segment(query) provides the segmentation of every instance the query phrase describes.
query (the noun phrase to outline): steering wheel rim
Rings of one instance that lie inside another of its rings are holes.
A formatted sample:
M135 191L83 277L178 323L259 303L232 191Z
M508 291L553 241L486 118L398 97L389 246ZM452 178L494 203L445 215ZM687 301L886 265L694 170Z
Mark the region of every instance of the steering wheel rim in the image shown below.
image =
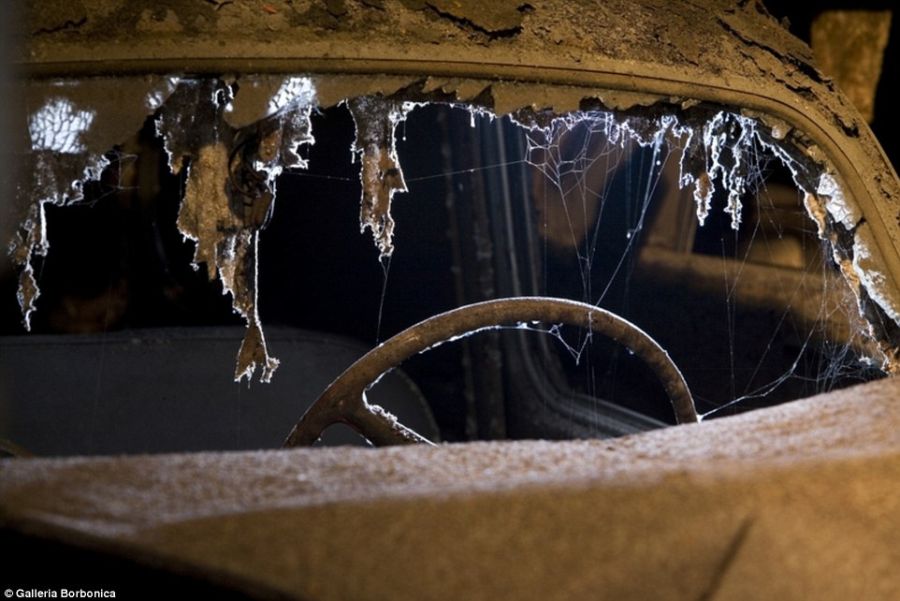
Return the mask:
M623 318L602 308L572 300L547 297L518 297L492 300L463 306L431 317L404 330L367 353L336 378L295 424L284 443L284 448L313 444L327 427L335 423L346 423L374 444L381 446L416 443L431 443L414 431L399 423L397 419L379 406L370 404L365 400L365 392L385 374L410 357L440 344L481 330L507 325L537 321L579 326L604 335L626 347L646 363L666 390L678 424L699 421L692 395L681 372L663 348L640 328Z

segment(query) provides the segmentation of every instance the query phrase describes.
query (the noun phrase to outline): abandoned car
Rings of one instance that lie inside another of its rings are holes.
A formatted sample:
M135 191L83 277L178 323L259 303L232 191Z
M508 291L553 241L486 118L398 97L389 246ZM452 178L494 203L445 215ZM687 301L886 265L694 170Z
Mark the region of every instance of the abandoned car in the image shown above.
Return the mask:
M900 593L898 535L900 304L900 180L860 111L814 63L811 52L757 1L476 2L424 0L121 2L44 2L22 10L21 46L13 49L10 185L3 205L5 324L0 343L0 439L0 523L5 541L21 550L3 586L11 592L80 590L91 596L162 595L178 590L221 598L893 598Z

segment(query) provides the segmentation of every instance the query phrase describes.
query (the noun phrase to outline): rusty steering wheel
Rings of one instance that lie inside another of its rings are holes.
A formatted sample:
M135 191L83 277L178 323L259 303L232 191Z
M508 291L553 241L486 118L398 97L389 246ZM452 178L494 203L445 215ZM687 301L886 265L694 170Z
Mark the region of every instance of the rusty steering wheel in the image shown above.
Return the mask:
M285 447L310 445L318 439L324 429L337 422L346 423L376 446L430 442L398 421L378 405L368 404L364 393L385 374L408 358L440 343L477 331L504 325L538 321L580 326L604 335L624 345L650 367L668 393L678 423L699 421L692 396L681 372L661 346L635 325L609 311L584 303L563 299L540 297L519 297L493 300L464 306L429 318L406 329L364 355L339 376L308 409L294 427L284 443Z

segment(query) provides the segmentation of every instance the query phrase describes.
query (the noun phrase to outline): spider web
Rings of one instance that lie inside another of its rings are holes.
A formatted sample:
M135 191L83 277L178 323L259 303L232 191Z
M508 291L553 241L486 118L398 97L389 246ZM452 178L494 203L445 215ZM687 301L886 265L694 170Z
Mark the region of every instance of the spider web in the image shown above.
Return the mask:
M726 370L727 387L713 391L699 384L694 392L704 417L766 399L792 383L809 392L824 392L841 382L872 378L872 356L877 354L866 341L853 295L839 276L829 242L819 239L815 223L804 213L802 201L810 194L797 183L800 167L762 135L757 120L720 110L703 121L679 121L675 116L647 117L622 116L606 111L576 112L556 118L545 127L524 127L525 159L534 172L532 193L536 205L543 258L543 293L562 294L641 318L644 288L631 286L648 248L664 253L672 261L691 262L701 253L706 266L720 263L721 316L708 315L705 323L672 315L664 320L671 329L708 329L708 337L725 341L726 353L712 364L684 368L690 374ZM618 354L604 366L586 357L593 345L592 332L567 332L562 327L551 331L563 340L563 348L577 364L585 361L585 387L590 394L602 368L613 379L619 367ZM755 327L741 316L746 286L761 288L750 296L772 292L767 329L746 334L745 327ZM681 221L683 234L664 241L657 232L672 215L665 205L694 206L694 222ZM756 358L745 356L740 347L748 337L756 338ZM569 269L578 277L568 285L560 285L556 271ZM690 274L704 277L706 288L715 284L714 272L708 269ZM760 267L776 279L760 283ZM810 310L809 292L821 302ZM773 356L782 367L773 375ZM620 222L614 228L604 226L610 220Z
M782 130L752 116L712 108L664 113L658 108L625 113L600 110L574 112L550 118L544 115L499 118L482 108L455 107L483 147L478 160L461 169L448 163L434 170L440 154L429 141L435 125L418 122L409 137L422 139L416 152L433 154L428 171L403 173L399 166L414 162L407 152L407 117L432 116L433 103L401 103L378 96L357 98L351 111L357 135L351 152L370 168L358 177L362 188L361 226L371 229L383 258L392 256L394 219L390 202L395 192L427 198L417 187L432 181L481 180L469 188L489 201L486 211L495 222L492 254L497 280L512 279L516 285L498 288L498 296L535 294L570 298L608 309L627 318L659 340L683 369L704 417L795 398L878 376L879 350L867 337L870 326L859 316L858 299L841 274L847 259L828 226L856 223L852 207L843 201L840 181L827 164L801 161L804 150ZM122 173L132 170L135 154L123 147L105 154L90 153L82 138L89 133L94 113L53 98L32 114L27 128L35 157L93 159L77 163L77 197L47 196L51 204L97 203L128 186ZM282 172L299 177L309 165L296 151L312 144L310 117L314 102L312 82L290 77L245 122L230 124L232 104L223 107L224 132L258 133L258 149L244 158L275 196L275 180ZM606 345L590 332L555 324L524 323L499 329L516 333L536 331L545 334L541 358L549 372L559 357L572 389L629 406L648 391L627 350ZM199 101L176 106L169 96L177 81L161 81L159 98L152 94L142 112L171 111L173 118L193 120ZM391 263L382 261L383 279L378 291L376 341L380 343ZM286 161L262 161L269 135L292 133L284 144ZM254 81L216 84L219 91L251 90ZM302 100L295 120L280 112L291 98ZM41 234L22 248L45 251L42 227L31 228ZM231 98L196 96L218 108ZM398 233L417 226L414 222L399 220ZM93 188L84 201L80 194L82 184ZM392 288L413 287L416 282L396 282ZM401 143L396 145L396 127L403 125ZM333 181L357 181L328 174ZM74 177L55 177L67 185ZM458 154L472 150L461 143ZM273 128L256 131L264 122Z

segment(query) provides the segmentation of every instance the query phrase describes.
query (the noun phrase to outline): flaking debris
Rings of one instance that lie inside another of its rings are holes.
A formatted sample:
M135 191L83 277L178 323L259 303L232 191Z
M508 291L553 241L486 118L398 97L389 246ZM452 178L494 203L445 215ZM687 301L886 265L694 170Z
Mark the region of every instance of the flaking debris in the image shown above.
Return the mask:
M834 173L825 172L820 176L816 192L817 196L824 200L826 209L833 219L843 225L846 230L852 231L861 220L863 216L857 206L844 196L843 187L840 183L838 178Z
M49 250L46 228L45 204L62 206L83 200L83 183L99 179L108 161L104 155L139 129L147 115L153 112L150 99L164 100L172 90L173 80L153 77L125 80L99 78L83 82L34 82L27 85L25 91L27 117L24 130L15 138L28 146L22 160L20 181L31 183L19 187L13 203L13 218L18 226L7 248L13 263L20 273L17 296L26 330L30 330L30 320L40 294L32 263L34 256L46 256Z
M414 104L389 100L379 96L357 97L346 101L356 126L356 139L351 149L351 154L359 156L361 164L360 179L362 186L360 218L361 233L370 228L382 259L390 257L394 251L393 236L395 223L391 215L391 203L395 193L407 191L396 150L395 131L398 124L404 121Z
M748 118L723 111L713 116L703 127L701 131L688 131L689 141L686 149L682 155L680 181L682 187L694 184L693 196L697 206L696 212L699 223L703 225L710 211L713 192L717 182L727 191L727 204L725 210L730 215L732 229L740 229L742 205L741 199L747 191L748 178L753 165L746 155L756 141L756 122Z
M311 87L297 78L287 78L261 107L255 107L252 99L240 104L233 94L233 86L215 79L186 82L176 90L157 123L157 131L164 138L172 173L180 173L188 159L186 188L177 223L180 233L195 242L194 266L205 263L209 279L220 277L224 292L231 295L234 310L245 319L248 327L237 358L235 380L252 379L258 367L261 381L268 382L280 363L268 353L259 315L257 290L259 237L271 214L275 195L275 179L285 166L303 168L307 164L298 154L298 146L312 144L310 118L314 97ZM240 115L249 114L262 119L237 128L225 119L227 109L235 110ZM249 89L261 87L248 82Z
M45 204L64 205L73 203L82 199L83 182L96 180L108 162L102 154L80 153L61 153L46 149L36 149L25 159L23 168L30 170L33 180L31 188L26 191L30 197L17 199L27 207L24 217L18 219L19 225L8 247L8 251L14 265L20 270L17 296L26 330L30 330L30 319L41 291L34 276L32 261L35 256L45 257L49 250L49 241L47 237Z
M515 0L497 0L487 3L470 0L427 0L426 4L440 15L448 17L460 23L492 36L513 35L519 32L522 26L523 15L532 8L528 3Z

